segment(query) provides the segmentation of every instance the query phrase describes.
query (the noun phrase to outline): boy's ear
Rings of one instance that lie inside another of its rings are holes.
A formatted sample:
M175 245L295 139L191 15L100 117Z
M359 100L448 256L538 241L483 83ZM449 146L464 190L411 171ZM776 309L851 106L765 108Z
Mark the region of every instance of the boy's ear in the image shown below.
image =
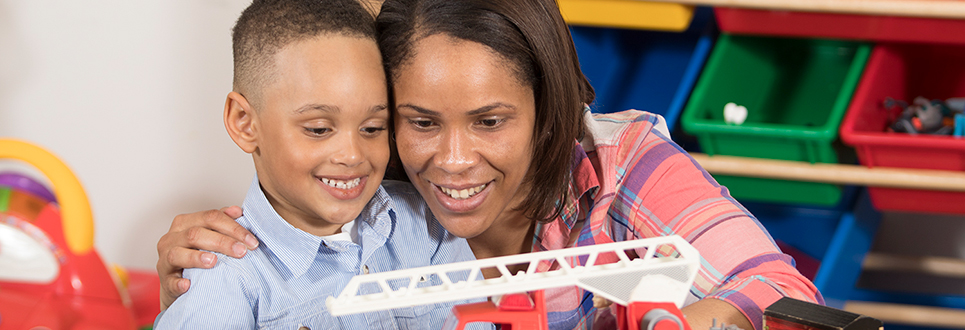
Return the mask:
M256 114L247 99L239 93L233 91L227 95L224 113L224 124L227 131L232 140L243 150L247 153L253 153L257 147L257 130L255 126L257 121Z

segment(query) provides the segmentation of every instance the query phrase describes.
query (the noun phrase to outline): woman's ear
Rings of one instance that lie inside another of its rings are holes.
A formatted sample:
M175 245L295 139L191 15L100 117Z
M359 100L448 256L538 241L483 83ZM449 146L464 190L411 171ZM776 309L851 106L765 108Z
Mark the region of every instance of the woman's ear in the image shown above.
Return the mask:
M256 129L257 115L246 98L239 93L233 91L227 95L224 113L224 124L227 131L232 140L243 150L247 153L252 153L256 150L258 138Z

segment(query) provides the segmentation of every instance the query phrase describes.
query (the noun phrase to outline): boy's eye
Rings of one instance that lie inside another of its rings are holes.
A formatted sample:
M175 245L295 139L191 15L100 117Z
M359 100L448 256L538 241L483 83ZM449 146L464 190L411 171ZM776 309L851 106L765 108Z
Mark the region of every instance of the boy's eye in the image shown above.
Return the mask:
M305 129L308 134L310 135L317 136L321 136L326 134L327 133L331 132L331 129L327 128L312 128L306 127Z
M374 126L372 127L363 127L362 130L363 133L373 135L371 134L376 134L382 131L384 131L388 128L381 126Z

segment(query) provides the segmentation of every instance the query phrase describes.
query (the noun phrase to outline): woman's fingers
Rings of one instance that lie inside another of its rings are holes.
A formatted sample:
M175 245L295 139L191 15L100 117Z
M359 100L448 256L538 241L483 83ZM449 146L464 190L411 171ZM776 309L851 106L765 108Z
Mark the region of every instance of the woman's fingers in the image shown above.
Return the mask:
M236 206L230 206L228 207L222 208L221 211L233 219L236 219L243 215L242 210L240 207Z
M157 244L158 256L157 270L161 281L161 307L166 308L179 296L188 290L191 281L182 278L182 270L186 268L212 268L217 262L215 254L199 250L213 251L237 258L244 256L248 249L253 249L258 246L258 242L252 234L233 219L242 216L241 208L235 206L217 210L211 210L176 216L168 233L162 236Z
M218 222L219 228L213 228L217 231L230 236L243 242L248 249L253 249L257 247L259 243L257 239L246 229L235 221L235 220L243 215L241 207L236 206L231 206L220 210L223 214L229 217L231 221L224 221L227 220L220 216L216 217L219 221Z
M216 262L216 258L214 254L197 250L180 247L177 247L169 250L167 254L159 256L157 267L161 282L160 295L162 310L165 309L181 295L187 291L190 285L190 280L182 278L182 269L195 267L204 268L212 268Z
M175 219L169 232L164 236L159 244L159 252L176 247L182 247L212 251L238 258L242 257L248 249L253 249L259 245L258 241L249 231L239 224L230 216L221 210L210 210L202 212L179 215ZM222 210L240 216L241 208L231 207Z
M166 309L182 294L187 291L190 284L190 280L182 278L178 275L174 275L162 278L161 279L160 304L160 310L162 311Z

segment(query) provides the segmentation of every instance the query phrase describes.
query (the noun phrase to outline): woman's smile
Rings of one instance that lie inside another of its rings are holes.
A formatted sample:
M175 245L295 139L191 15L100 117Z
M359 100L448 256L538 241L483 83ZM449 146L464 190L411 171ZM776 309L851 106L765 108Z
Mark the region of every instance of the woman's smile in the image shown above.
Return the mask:
M406 172L437 218L451 233L466 238L478 236L501 224L518 222L516 210L528 193L526 178L533 157L532 139L536 113L533 89L517 80L513 67L482 44L456 39L440 34L423 38L414 45L414 56L400 71L394 88L396 97L396 139L400 158Z
M489 183L463 189L449 188L433 184L435 188L435 194L441 205L450 211L458 213L465 212L470 212L477 208L484 203L489 192Z

